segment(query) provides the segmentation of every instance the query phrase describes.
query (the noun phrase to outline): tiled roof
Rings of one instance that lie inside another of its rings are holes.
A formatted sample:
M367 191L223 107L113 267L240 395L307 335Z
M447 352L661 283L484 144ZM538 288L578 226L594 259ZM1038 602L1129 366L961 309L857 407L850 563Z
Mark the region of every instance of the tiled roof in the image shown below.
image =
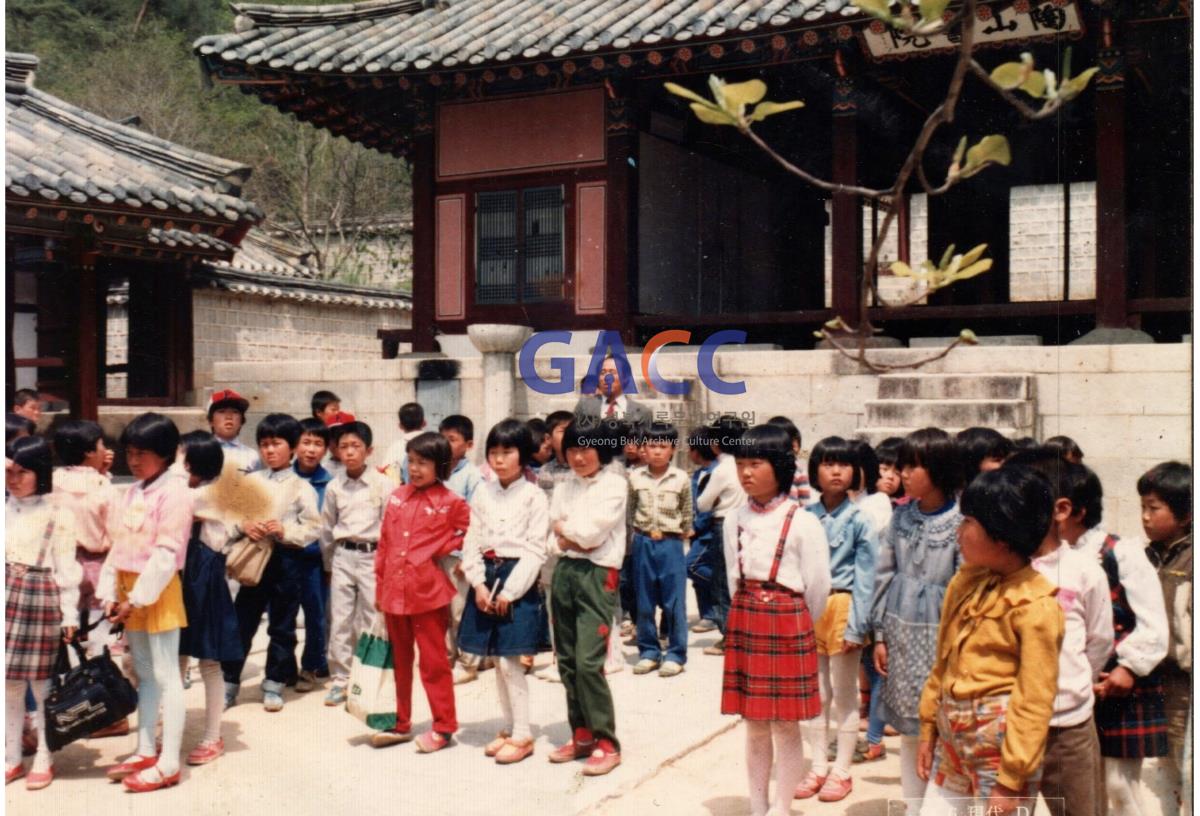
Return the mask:
M783 27L802 22L848 17L858 12L849 0L428 0L424 3L401 0L369 0L363 3L297 7L236 4L235 33L202 37L194 43L198 53L228 62L301 73L396 74L526 59L560 58L577 53L679 44L692 39L736 35L764 27Z
M145 211L149 214L171 213L244 226L259 221L264 214L257 206L241 197L241 187L252 172L246 166L180 146L130 126L117 124L32 87L37 58L33 55L8 53L5 60L6 140L5 185L8 199L28 199L31 205L59 203ZM193 246L205 239L192 235Z

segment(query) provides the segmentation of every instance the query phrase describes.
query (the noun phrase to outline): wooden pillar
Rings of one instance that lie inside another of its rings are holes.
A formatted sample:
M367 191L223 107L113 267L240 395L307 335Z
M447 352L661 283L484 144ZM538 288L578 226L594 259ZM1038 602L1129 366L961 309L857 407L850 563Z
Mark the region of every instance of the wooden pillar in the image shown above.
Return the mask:
M620 331L625 344L635 343L632 315L636 310L637 220L638 201L636 164L637 160L638 132L636 117L636 102L626 85L606 86L606 146L607 168L606 229L606 308L607 328Z
M431 352L436 350L434 326L436 281L435 264L435 192L436 156L434 128L430 119L419 123L414 132L411 158L412 210L413 215L412 352Z
M77 296L79 306L73 357L74 375L70 380L72 384L70 396L72 418L96 421L98 417L99 372L97 348L103 346L98 336L99 324L99 290L96 267L96 252L72 252L78 288Z
M1097 183L1096 188L1096 322L1098 328L1127 328L1128 322L1126 183L1126 143L1124 63L1120 50L1112 46L1109 20L1104 20L1104 46L1098 56L1100 71L1097 77L1095 98Z
M862 242L862 215L858 196L846 194L834 194L832 202L831 222L832 306L834 313L852 324L857 324L861 294L860 277L863 273ZM857 183L857 111L853 96L853 82L847 77L839 77L835 84L833 103L831 180L835 183L851 185Z

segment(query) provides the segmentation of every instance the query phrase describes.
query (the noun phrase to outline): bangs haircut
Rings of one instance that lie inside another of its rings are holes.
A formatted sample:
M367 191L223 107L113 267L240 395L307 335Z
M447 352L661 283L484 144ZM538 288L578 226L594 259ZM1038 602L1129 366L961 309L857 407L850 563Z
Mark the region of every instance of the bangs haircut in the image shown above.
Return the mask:
M491 428L486 438L485 445L485 455L489 454L492 449L500 447L517 449L519 455L520 466L524 467L530 462L537 447L534 443L533 433L527 423L521 421L514 418L506 418Z
M875 452L869 443L862 439L853 439L849 441L858 459L858 466L863 483L859 488L865 491L868 495L877 492L876 484L880 476L879 461Z
M439 481L445 481L451 475L451 451L449 443L440 432L427 431L420 434L408 442L406 446L406 453L415 454L434 463L435 467L435 473Z
M264 439L273 438L283 439L291 449L295 449L301 434L301 426L298 420L291 415L280 413L273 413L265 416L257 425L255 435L256 442L261 443Z
M1005 462L1004 467L1016 466L1033 469L1045 477L1050 484L1055 498L1068 498L1067 475L1070 463L1064 459L1058 449L1045 445L1016 452Z
M1193 510L1192 487L1192 468L1176 460L1157 464L1138 479L1137 488L1139 496L1144 497L1151 493L1155 494L1166 503L1177 520L1182 523L1187 522L1190 526L1190 520Z
M548 431L545 421L538 417L534 417L524 421L531 434L533 450L535 452L539 450L548 435Z
M1098 477L1089 467L1082 465L1074 465L1066 470L1066 497L1071 502L1073 514L1084 510L1082 522L1085 527L1090 529L1101 523L1103 516L1103 487Z
M1013 443L993 428L973 427L959 431L954 440L959 447L961 464L965 477L970 478L977 473L984 458L995 458L1004 460L1013 453Z
M425 415L423 407L419 403L413 402L403 404L399 409L398 414L399 422L403 430L409 432L414 431L419 429L425 421Z
M604 423L597 424L587 419L580 421L573 419L563 433L562 448L564 455L572 448L586 448L596 450L601 466L609 464L622 449L619 434Z
M464 415L458 414L454 414L446 417L441 421L438 428L438 432L442 433L450 431L459 433L463 440L469 442L473 441L473 436L474 428L472 420Z
M120 438L120 443L123 448L132 447L153 452L169 464L175 460L180 437L179 431L173 421L163 415L153 412L148 412L135 417L124 429Z
M180 444L184 450L184 460L190 473L205 482L212 481L220 476L224 463L224 454L220 443L212 433L196 430L180 436Z
M314 417L320 414L331 404L336 403L340 404L341 400L334 392L327 390L319 390L312 395L310 403L312 413Z
M570 423L574 416L572 412L563 410L559 410L551 413L546 417L545 422L547 433L552 434L557 427L566 425Z
M819 466L824 463L848 464L853 469L853 476L850 490L861 490L861 477L859 467L859 457L854 444L850 441L838 436L830 436L819 441L813 449L808 461L808 478L813 489L821 490L818 478Z
M955 493L962 487L963 479L958 447L948 433L938 428L925 428L914 432L905 437L901 446L898 459L898 467L923 467L929 474L930 479L934 486L943 493L947 500L952 499Z
M309 417L299 421L302 436L306 434L320 438L328 449L331 441L331 432L329 427L322 421L314 417Z
M769 418L766 424L774 425L783 429L788 433L791 440L797 447L802 446L802 436L797 426L788 418L781 415Z
M714 442L721 452L737 455L741 438L749 428L748 424L740 418L731 416L722 416L710 426L714 436Z
M1084 453L1076 442L1070 437L1063 435L1056 435L1043 441L1043 446L1052 448L1059 452L1062 457L1074 460L1082 460L1084 457Z
M11 407L16 408L21 407L30 402L40 402L40 395L36 390L25 388L15 391L11 403Z
M890 466L894 468L898 467L899 453L904 441L901 437L888 437L881 441L875 448L875 453L879 464Z
M98 423L82 420L68 420L58 426L53 437L54 449L59 459L64 465L71 466L81 465L88 454L94 452L104 433Z
M36 477L35 495L45 495L51 493L52 489L53 455L50 443L37 435L15 439L9 447L9 456L15 464L34 473Z
M1002 543L1011 551L1028 561L1042 544L1051 525L1054 500L1052 488L1044 476L1032 468L1015 465L980 474L964 491L960 503L961 513L977 520L990 537Z
M777 484L777 492L786 493L791 489L796 469L795 458L787 431L777 426L768 423L754 426L744 431L736 441L731 440L735 449L734 456L740 459L762 459L768 462L772 468Z
M669 423L656 421L651 423L643 429L641 436L643 444L650 444L656 442L668 442L673 446L678 446L679 440L679 431L673 424Z
M373 443L373 434L372 430L368 424L359 420L351 422L344 423L334 426L330 429L331 440L335 446L339 443L342 437L348 434L357 436L366 448L371 448Z
M714 436L711 428L707 426L697 426L690 431L686 441L689 449L695 451L706 463L716 460L717 454L712 451L711 446L714 441Z
M18 438L22 435L32 435L36 433L36 423L26 417L13 413L8 413L6 416L6 443Z

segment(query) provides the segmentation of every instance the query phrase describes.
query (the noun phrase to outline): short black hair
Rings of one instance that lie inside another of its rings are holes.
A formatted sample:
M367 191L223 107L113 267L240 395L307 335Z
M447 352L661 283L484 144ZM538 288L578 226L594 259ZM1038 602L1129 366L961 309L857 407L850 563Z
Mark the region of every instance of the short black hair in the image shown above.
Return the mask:
M712 451L713 435L712 429L708 426L697 426L690 431L686 441L690 450L696 451L700 458L707 462L715 461L718 455Z
M933 484L947 499L951 499L961 486L963 478L958 449L954 441L945 430L934 428L925 428L916 431L905 437L900 450L898 465L902 468L906 466L919 467L926 469Z
M880 475L879 460L874 450L868 442L863 439L858 438L849 440L858 458L858 467L861 471L863 483L860 488L870 495L878 491L876 484Z
M1063 457L1074 461L1081 462L1084 457L1084 453L1076 442L1070 437L1063 435L1057 435L1044 440L1043 445L1057 450Z
M176 456L180 435L177 427L172 420L165 416L154 412L148 412L135 417L123 430L120 439L121 446L125 448L132 447L153 452L168 463L172 463Z
M740 447L740 440L749 427L747 423L739 417L731 416L721 416L710 426L713 436L713 442L721 452L737 454ZM789 438L789 452L790 450L790 436Z
M898 467L899 456L900 450L903 445L903 438L899 437L887 437L878 444L875 448L875 454L880 465L886 465L894 467Z
M291 415L280 413L272 413L265 416L257 425L255 435L256 442L261 443L264 439L273 438L282 439L288 443L290 449L294 449L298 443L301 435L301 426L298 420Z
M978 521L990 537L1002 543L1011 551L1028 561L1042 544L1050 527L1053 516L1054 497L1051 485L1041 473L1031 468L1013 464L996 470L979 474L964 490L960 504L961 513Z
M1029 436L1023 436L1011 440L1012 452L1031 449L1039 447L1037 440Z
M440 433L451 431L459 433L463 440L468 442L473 441L474 427L471 419L461 414L454 414L446 416L439 424L438 431Z
M487 435L485 445L485 455L494 448L501 447L516 448L519 454L520 465L524 467L531 461L537 448L534 443L533 434L529 427L528 423L512 418L506 418L492 427Z
M560 425L566 425L570 423L574 417L572 412L564 410L557 410L547 415L545 422L548 433L552 433Z
M994 429L983 427L971 427L958 432L954 438L960 452L960 459L965 478L970 479L979 471L980 466L985 458L1006 459L1013 451L1013 442Z
M406 449L407 454L414 454L434 462L436 476L441 481L448 479L451 473L451 461L452 457L449 443L441 433L429 431L422 433L407 442Z
M654 421L644 427L640 434L643 444L648 444L652 442L668 442L674 446L678 446L679 440L679 432L675 425L666 422Z
M33 389L23 388L14 392L11 404L13 408L21 407L29 402L40 402L40 397L39 392Z
M311 410L314 417L318 416L332 403L341 403L340 399L334 392L327 390L318 390L311 396Z
M541 447L549 433L544 419L533 417L526 420L525 423L531 434L532 440L532 448L534 452L538 451Z
M1019 451L1012 454L1005 463L1004 467L1016 466L1032 468L1044 476L1051 485L1055 498L1069 498L1067 467L1071 464L1065 460L1057 449L1044 445Z
M580 391L583 396L591 396L595 395L599 388L599 380L598 375L590 374L586 374L581 378L580 385Z
M853 477L850 490L858 490L862 488L859 466L860 459L853 443L839 436L831 436L820 440L813 449L808 461L808 478L813 489L820 490L820 483L818 477L820 463L827 463L847 464L853 469Z
M220 476L224 463L224 454L220 443L212 433L198 430L181 435L180 444L184 450L184 459L189 473L206 482L213 480Z
M788 418L779 414L767 420L767 424L775 425L787 431L792 442L798 447L802 445L802 436L800 431L796 425Z
M777 492L786 493L790 490L795 476L796 460L787 431L776 425L764 423L752 427L744 431L732 446L736 458L766 460L772 468L777 484Z
M50 443L41 436L30 436L14 440L8 449L8 455L16 465L34 472L36 477L35 494L40 495L49 494L52 490L53 455Z
M1140 477L1137 482L1138 495L1143 497L1151 493L1155 494L1165 502L1177 520L1182 523L1189 523L1193 510L1192 487L1192 470L1190 466L1177 461L1169 461L1156 465Z
M68 420L60 424L55 430L53 439L55 451L63 465L73 466L82 464L88 454L95 451L99 442L103 437L103 432L98 423L84 420Z
M573 419L568 425L563 434L562 447L564 454L571 448L590 448L596 450L601 465L608 465L621 450L620 435L606 423L593 424L588 418L583 420Z
M26 417L13 413L6 413L6 443L10 442L22 435L32 435L36 433L37 428L35 423Z
M1072 504L1073 513L1084 511L1082 522L1089 529L1101 523L1103 516L1103 488L1098 476L1087 466L1077 465L1065 470L1066 496Z
M343 436L350 434L357 436L363 443L365 447L370 448L373 443L373 434L372 430L368 424L362 421L357 420L352 422L342 423L335 426L331 429L331 433L332 441L334 445L338 444Z
M414 431L420 429L425 421L425 415L423 407L418 402L409 402L402 405L398 411L398 417L401 428L405 431Z
M320 438L328 448L331 440L331 432L329 427L321 420L314 417L310 417L299 420L301 432L301 436L308 434Z

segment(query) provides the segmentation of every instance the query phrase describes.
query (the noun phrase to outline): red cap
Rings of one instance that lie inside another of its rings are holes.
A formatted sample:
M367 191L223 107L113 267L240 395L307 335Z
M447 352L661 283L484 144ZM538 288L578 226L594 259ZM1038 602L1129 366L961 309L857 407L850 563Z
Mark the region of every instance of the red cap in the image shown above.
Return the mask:
M249 407L249 401L232 389L225 389L216 391L212 394L210 406L210 413L220 408L233 407L244 413Z
M352 414L348 412L339 411L334 415L326 420L327 427L332 427L343 424L351 423L356 421L356 417Z

